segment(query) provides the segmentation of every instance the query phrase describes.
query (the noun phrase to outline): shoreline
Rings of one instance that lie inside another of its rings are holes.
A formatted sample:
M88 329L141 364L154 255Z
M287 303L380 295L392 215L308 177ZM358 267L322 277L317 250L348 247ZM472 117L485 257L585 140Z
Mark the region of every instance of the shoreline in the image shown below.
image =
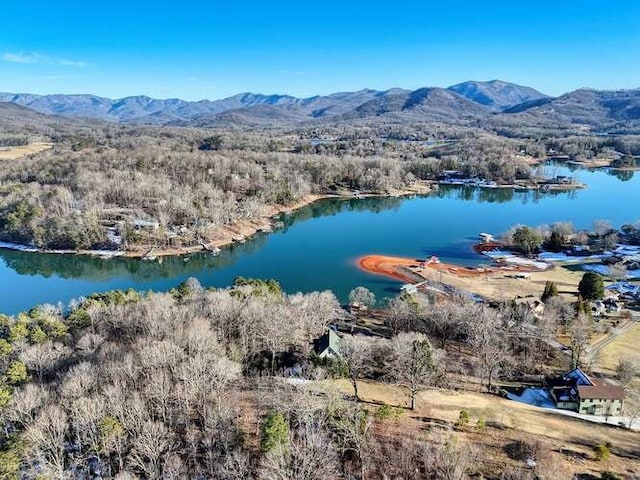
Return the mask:
M233 224L220 227L208 242L188 247L161 248L150 245L142 245L133 250L76 250L54 249L40 249L31 245L0 241L0 250L4 249L29 253L34 253L68 255L85 255L99 257L107 259L115 257L122 258L134 258L151 260L159 257L180 256L203 252L237 243L238 238L247 239L258 233L276 231L273 225L276 217L283 214L290 214L304 207L324 199L350 199L396 197L402 197L429 194L433 189L431 183L420 183L404 189L390 193L328 194L310 194L305 196L291 205L266 205L264 214L255 219L241 220Z
M379 275L412 285L415 289L440 293L451 291L465 292L487 300L505 301L520 297L528 298L539 297L543 290L547 279L551 279L558 285L572 291L576 288L582 273L570 272L563 268L550 265L545 271L528 265L495 265L487 267L468 267L442 262L437 258L413 259L381 255L368 255L355 260L356 267L368 273Z

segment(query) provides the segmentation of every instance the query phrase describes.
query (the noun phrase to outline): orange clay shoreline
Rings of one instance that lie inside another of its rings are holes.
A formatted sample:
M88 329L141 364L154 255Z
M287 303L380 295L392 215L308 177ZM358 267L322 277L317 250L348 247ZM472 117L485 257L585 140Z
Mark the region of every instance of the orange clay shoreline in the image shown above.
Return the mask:
M420 265L414 260L404 258L379 255L369 255L358 259L356 263L360 269L370 273L382 275L401 281L409 283L413 283L413 279L401 271L398 267L403 266L407 267Z
M436 271L455 275L461 277L471 277L486 276L490 274L503 274L507 272L533 272L538 270L534 268L523 266L496 266L471 268L440 262L436 257L432 257L423 261L398 257L379 255L369 255L360 258L356 261L356 265L362 270L371 273L386 276L390 278L409 283L415 283L415 276L422 276L419 271L413 271L414 276L408 274L403 271L405 268L420 269L428 269Z

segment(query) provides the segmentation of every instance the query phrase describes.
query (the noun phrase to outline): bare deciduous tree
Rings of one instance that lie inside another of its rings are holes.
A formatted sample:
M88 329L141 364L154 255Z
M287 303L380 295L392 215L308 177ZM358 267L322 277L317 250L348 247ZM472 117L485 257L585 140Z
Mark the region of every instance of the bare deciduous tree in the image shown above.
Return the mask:
M369 290L365 287L359 286L352 290L349 294L349 301L350 305L355 305L367 307L372 307L375 303L376 299L374 294Z
M407 331L415 314L416 307L413 306L410 299L399 296L391 299L387 305L385 323L390 329L393 335L396 335L403 331Z
M266 480L329 480L338 477L339 467L337 449L333 442L319 426L305 423L291 433L288 445L277 448L265 455L261 466L259 478Z
M55 405L47 405L39 414L34 423L29 426L26 431L26 437L33 452L36 457L42 464L48 474L53 478L62 478L65 470L65 439L68 426L66 411Z
M570 339L572 354L572 368L576 368L581 366L585 355L589 347L589 336L591 329L591 322L587 316L587 315L580 313L574 320L570 327Z
M361 337L351 336L345 336L341 338L339 346L341 360L345 363L351 383L354 389L354 396L359 401L361 400L359 395L357 381L369 368L369 361L371 353L370 342Z
M473 465L477 457L477 452L474 446L459 437L449 434L443 434L428 446L424 447L424 461L427 472L431 474L436 478L444 480L462 480L467 478L470 469Z
M626 387L636 378L640 377L640 363L637 359L633 358L632 359L626 358L620 358L617 363L615 368L616 372L616 377L622 387Z
M485 308L480 308L475 316L469 321L469 343L478 359L481 375L487 382L487 390L492 391L492 382L495 375L507 362L509 358L509 337L501 318L499 312Z
M33 422L38 410L49 401L50 394L47 388L37 385L29 383L16 390L13 395L6 411L6 415L9 420L18 424L26 428Z
M30 345L23 349L20 354L20 360L25 363L28 369L35 373L39 381L42 381L43 376L48 372L53 371L56 367L57 362L70 353L69 349L65 346L61 344L48 342L49 343Z
M158 479L162 478L162 468L165 456L171 451L173 444L172 434L168 430L162 423L150 421L146 421L141 427L133 442L133 447L129 455L128 459L131 465L150 479Z
M389 363L390 369L390 375L398 385L404 388L409 392L410 400L410 409L414 411L416 396L419 392L432 383L436 370L435 359L430 341L425 335L417 333L402 333L392 339L392 358Z
M420 322L419 329L425 333L429 333L437 337L440 341L440 348L445 349L448 342L455 339L465 331L467 323L473 316L473 312L476 307L466 302L461 302L451 300L431 306L426 306L417 317L417 321Z

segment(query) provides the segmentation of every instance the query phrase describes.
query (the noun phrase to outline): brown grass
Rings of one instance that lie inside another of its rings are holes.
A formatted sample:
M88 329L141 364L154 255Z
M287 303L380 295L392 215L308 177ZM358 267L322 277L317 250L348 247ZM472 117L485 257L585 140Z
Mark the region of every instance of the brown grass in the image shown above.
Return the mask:
M599 371L612 379L615 379L615 367L620 359L640 361L640 323L636 322L632 327L620 335L602 349L599 354L598 361ZM630 387L634 390L640 392L640 379L636 379L631 383Z
M471 292L492 300L510 300L517 297L538 297L542 294L546 281L553 281L556 285L561 296L569 300L575 300L578 285L583 273L556 266L550 270L540 271L524 267L508 267L467 268L445 263L428 261L424 265L411 259L374 255L370 255L359 259L357 263L358 267L366 271L413 283L409 277L403 273L402 267L411 266L413 271L424 278L445 283L466 291ZM513 278L514 273L526 272L529 278Z
M513 278L512 275L517 271L501 270L492 270L476 275L461 275L457 272L427 268L417 270L420 274L430 279L439 281L493 300L509 300L519 297L539 297L542 293L547 280L553 281L556 285L561 296L565 298L575 300L574 296L577 291L577 286L582 276L582 272L574 272L562 267L556 267L549 270L528 272L528 278Z
M508 466L512 463L503 453L503 447L513 440L523 438L529 441L541 441L555 452L565 451L564 454L554 453L563 463L563 469L571 473L598 472L608 469L620 472L637 471L640 466L640 434L614 427L596 424L557 414L524 404L507 400L489 394L441 390L424 391L417 401L416 411L407 411L392 430L399 436L412 435L416 437L422 437L434 428L453 427L462 409L470 413L470 426L463 433L470 442L481 445L495 457L491 463L497 462ZM361 381L359 385L360 396L374 408L377 403L406 406L409 400L401 389L385 384ZM592 448L597 444L611 442L613 456L606 466L593 460ZM489 428L484 434L475 433L473 427L479 417L484 417ZM351 385L345 380L330 382L346 394L354 394ZM576 455L581 460L575 461Z
M600 353L599 364L605 370L612 374L618 361L622 358L629 359L636 358L640 361L640 323L635 323L630 329L623 333L610 343L603 348Z
M15 160L24 157L28 155L39 153L51 149L54 145L50 143L37 142L26 146L12 147L0 147L0 160Z

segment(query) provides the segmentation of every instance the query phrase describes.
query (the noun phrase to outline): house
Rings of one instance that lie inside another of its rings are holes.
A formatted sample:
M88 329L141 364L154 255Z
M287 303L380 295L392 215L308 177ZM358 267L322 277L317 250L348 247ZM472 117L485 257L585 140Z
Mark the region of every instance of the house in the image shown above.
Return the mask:
M551 381L551 396L555 402L558 409L572 410L582 414L610 416L621 416L625 394L623 388L607 384L600 380L592 379L581 370L577 368L572 371Z
M402 294L403 293L411 295L416 294L418 291L418 286L414 284L406 284L401 287Z
M544 313L545 308L545 304L541 301L536 299L537 300L535 300L529 304L529 306L533 313L537 316L542 316Z
M612 312L620 312L622 308L620 304L616 299L612 297L609 297L604 299L603 303L607 310L607 311Z
M602 383L591 385L582 385L578 386L579 413L596 415L613 416L618 416L622 414L622 409L625 395L624 390L620 387Z
M561 184L570 184L574 183L574 178L570 176L561 175L557 175L555 178L555 182Z
M544 314L545 305L542 301L538 299L524 298L515 299L515 303L523 310L527 310L531 312L534 316L539 317ZM515 274L510 277L517 278L524 278L522 277L517 277Z
M482 232L479 234L479 238L483 243L487 243L495 241L494 236L488 233Z
M357 315L365 312L368 310L368 306L358 301L355 301L349 304L349 313L352 315Z
M596 300L593 304L591 308L592 314L594 316L601 316L606 313L607 308L606 307L603 301L600 300Z
M338 358L340 355L340 338L337 332L333 328L329 328L327 332L320 338L314 341L314 352L321 358Z
M157 230L160 226L159 222L153 220L153 221L141 219L137 219L133 221L133 226L135 230L140 230L153 231Z

